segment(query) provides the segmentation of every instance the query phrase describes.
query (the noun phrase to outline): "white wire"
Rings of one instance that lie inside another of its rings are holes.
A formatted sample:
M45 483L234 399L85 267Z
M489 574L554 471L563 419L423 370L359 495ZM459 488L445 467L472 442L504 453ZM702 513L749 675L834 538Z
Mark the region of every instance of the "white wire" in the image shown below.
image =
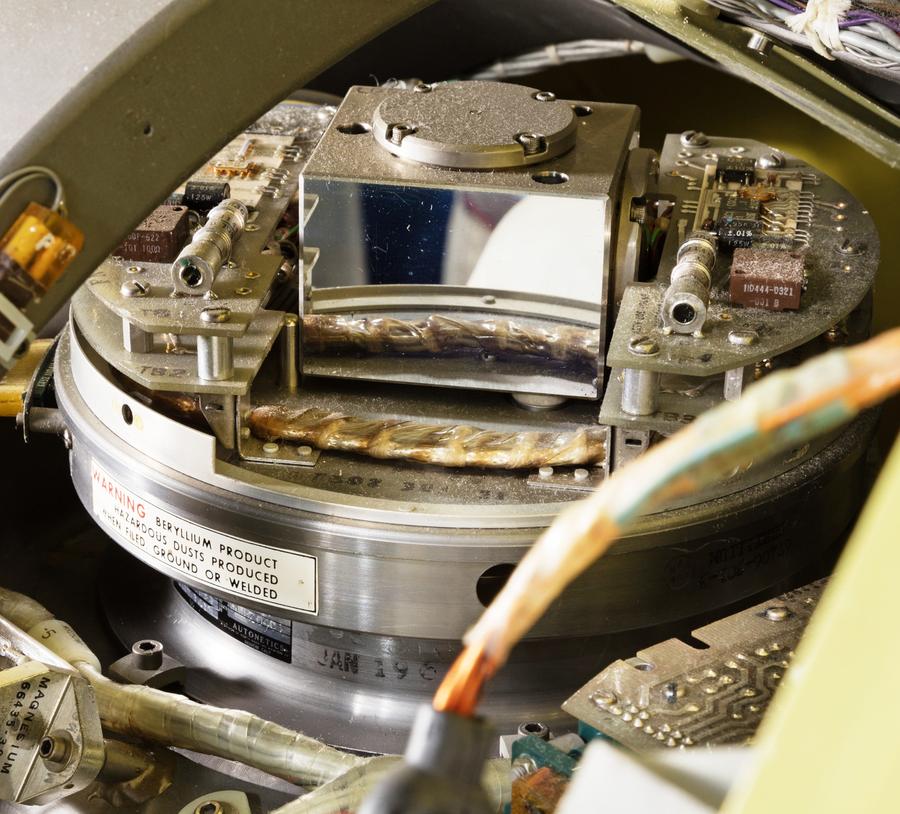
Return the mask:
M499 61L469 76L470 79L494 80L530 74L544 69L569 63L641 53L644 51L644 43L632 40L607 40L587 39L549 45L541 49Z
M55 187L54 199L51 208L55 211L60 212L64 205L64 191L62 181L54 171L46 167L34 165L25 167L8 174L0 180L0 211L15 192L23 186L39 178L49 178Z

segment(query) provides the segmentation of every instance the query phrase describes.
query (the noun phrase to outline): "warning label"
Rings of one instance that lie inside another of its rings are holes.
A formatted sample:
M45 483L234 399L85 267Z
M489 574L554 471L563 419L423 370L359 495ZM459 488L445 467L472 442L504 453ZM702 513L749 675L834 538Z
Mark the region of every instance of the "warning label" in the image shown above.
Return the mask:
M274 606L312 614L317 614L317 559L312 556L262 545L227 535L185 520L158 507L127 489L109 476L97 463L92 461L92 505L95 516L115 539L189 578L235 597L261 601Z

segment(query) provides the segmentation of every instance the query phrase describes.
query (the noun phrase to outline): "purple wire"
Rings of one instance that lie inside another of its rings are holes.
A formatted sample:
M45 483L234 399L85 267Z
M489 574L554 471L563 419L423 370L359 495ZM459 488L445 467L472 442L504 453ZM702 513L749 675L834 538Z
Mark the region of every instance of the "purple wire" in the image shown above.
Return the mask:
M855 8L848 11L846 18L838 24L840 29L845 29L871 22L882 23L900 34L900 18L884 16L868 10ZM805 10L805 5L789 2L789 0L768 0L771 4L788 11L799 14Z

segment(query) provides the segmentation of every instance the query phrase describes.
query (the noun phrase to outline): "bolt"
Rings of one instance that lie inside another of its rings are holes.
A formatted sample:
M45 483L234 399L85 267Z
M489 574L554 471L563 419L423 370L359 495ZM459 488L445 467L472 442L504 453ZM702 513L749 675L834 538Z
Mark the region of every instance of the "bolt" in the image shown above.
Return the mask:
M543 135L529 132L517 134L513 139L521 145L526 156L539 154L546 151L546 140Z
M554 473L554 468L551 466L543 466L538 469L538 474L540 478L545 479L550 478Z
M120 291L121 295L128 298L143 297L147 296L150 292L150 285L143 281L142 280L126 280L121 286Z
M549 740L550 734L549 727L543 723L534 721L530 721L519 724L517 731L519 735L526 736L533 735L543 740Z
M491 295L484 295L481 299L484 304L495 304L496 300L495 296Z
M247 287L240 287L235 289L235 294L242 296L246 296L251 293L251 289Z
M659 347L657 343L648 336L632 337L629 343L629 351L637 355L647 356L659 353Z
M764 154L757 158L755 163L757 168L764 170L780 168L785 165L785 160L783 156L773 152Z
M792 615L791 611L786 606L780 605L767 607L764 613L766 619L775 622L784 621Z
M554 93L547 91L539 91L534 94L534 98L538 101L543 102L551 102L556 100L556 97Z
M576 468L573 473L574 480L578 482L583 482L588 479L590 474L588 470L584 468Z
M708 137L702 131L686 130L680 136L680 142L683 147L701 147L706 146L709 142Z
M736 145L729 147L729 152L733 154L738 155L743 154L747 148L740 145Z
M202 310L200 316L202 322L209 324L219 324L228 322L232 311L226 307L222 306L220 307L207 307Z
M388 126L387 134L389 141L399 146L404 138L416 132L416 128L414 126L402 123L396 123Z
M312 454L313 450L311 446L306 445L302 445L297 448L297 454L303 456L308 456Z
M523 754L514 760L510 767L512 781L520 780L536 772L538 767L534 759L527 755Z
M260 227L256 224L250 223L252 224L248 224L244 227L244 231L249 232L253 232L258 231Z
M279 450L279 444L272 442L265 442L262 448L264 453L267 455L272 455L276 454Z
M766 55L771 51L773 44L772 39L759 32L753 32L748 41L748 48L762 55Z
M420 82L414 86L413 91L419 93L427 93L433 90L432 86L424 82Z
M67 732L59 731L51 733L43 738L39 745L39 755L51 771L58 772L65 768L72 756L73 744L71 736Z
M150 639L136 641L132 646L131 651L137 663L138 668L145 671L153 671L158 670L162 667L164 651L163 643Z
M866 244L862 242L857 242L847 237L838 248L838 250L841 254L850 255L856 255L864 253L867 248Z
M728 333L728 340L730 344L741 346L748 346L754 344L758 339L758 334L755 330L734 330Z
M247 279L258 279L261 275L257 272L253 271L247 271L244 276Z
M136 265L132 265L127 267L126 271L131 274L137 274L143 272L143 267Z

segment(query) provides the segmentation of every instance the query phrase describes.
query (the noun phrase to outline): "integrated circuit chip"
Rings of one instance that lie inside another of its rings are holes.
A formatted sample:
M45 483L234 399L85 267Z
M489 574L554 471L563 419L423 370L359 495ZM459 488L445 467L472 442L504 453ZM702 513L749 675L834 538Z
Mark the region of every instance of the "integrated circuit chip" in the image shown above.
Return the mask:
M114 254L127 260L149 262L173 262L188 239L188 210L186 206L164 205L157 208L131 232Z
M755 182L755 163L753 159L739 156L726 156L718 159L716 166L716 178L721 183L728 184L732 183L751 184Z
M749 307L754 307L777 311L799 309L801 296L805 281L803 254L795 252L753 248L749 249L735 249L730 272L730 298L732 303Z

